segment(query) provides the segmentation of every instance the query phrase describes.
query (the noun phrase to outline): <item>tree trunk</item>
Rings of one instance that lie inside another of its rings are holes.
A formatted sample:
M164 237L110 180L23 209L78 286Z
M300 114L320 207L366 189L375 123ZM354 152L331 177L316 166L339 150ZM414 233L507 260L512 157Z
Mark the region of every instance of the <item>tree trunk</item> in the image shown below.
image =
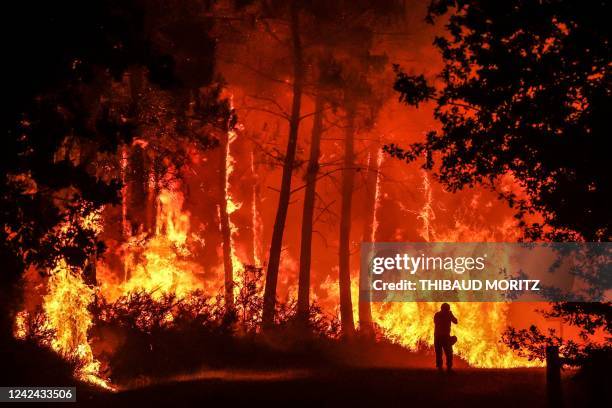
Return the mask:
M559 348L556 346L546 346L546 384L548 404L549 407L562 407L563 403L561 383L561 373L562 365L559 353Z
M303 63L302 48L299 31L299 12L296 0L291 3L291 31L293 54L294 81L293 86L293 96L289 135L283 170L279 202L272 237L265 285L262 324L264 328L270 328L274 323L274 318L277 282L284 229L289 205L291 189L291 181L296 151L299 125L303 80Z
M315 102L315 110L311 138L311 144L310 153L306 176L306 185L303 209L301 236L300 261L297 314L300 323L306 324L308 320L310 300L310 277L313 222L313 218L315 205L316 181L319 169L320 144L321 140L324 102L322 95L317 95Z
M220 228L222 239L223 260L224 268L224 282L225 292L224 296L226 308L228 312L233 309L234 304L233 291L233 267L231 253L232 249L231 244L231 229L228 211L227 210L227 174L226 157L228 153L229 145L229 136L226 132L222 140L222 152L224 153L220 161L219 174L219 178L221 194L221 198L219 206Z
M375 233L374 228L376 205L376 193L379 167L378 158L378 143L373 143L369 150L369 158L366 179L366 187L364 205L365 220L363 226L363 233L362 242L375 242ZM360 272L359 279L359 285L360 289L359 294L359 325L361 333L367 337L373 333L371 307L369 293L361 290L362 286L362 276Z
M159 182L159 175L157 171L158 167L157 162L158 158L154 156L149 158L147 162L148 166L148 175L147 196L145 208L145 215L146 229L149 235L155 234L157 226L156 224L157 212L157 202L160 190Z
M347 113L347 125L345 137L345 153L342 176L342 201L340 227L339 248L339 280L341 324L343 334L348 337L352 336L354 332L354 324L351 295L350 245L352 197L354 186L354 122L355 114L354 110L349 109Z
M129 178L128 183L129 195L128 218L131 224L131 230L133 234L138 234L147 230L146 221L146 208L148 188L148 174L145 163L145 151L140 145L131 146L130 152L129 165Z
M121 209L122 243L127 243L131 236L131 227L128 218L128 203L129 199L128 176L129 152L130 151L129 146L123 144L120 151L121 153L120 160L121 182L122 186L121 191ZM130 276L128 258L122 250L124 256L121 257L123 264L123 281L126 282Z
M143 231L145 226L145 207L147 187L147 177L145 165L145 153L142 146L133 144L129 147L128 170L128 192L129 200L127 210L127 217L130 223L132 234L137 234ZM139 68L134 68L128 77L129 81L130 97L129 114L132 119L137 120L139 113L139 104L141 96L143 83L143 71Z
M255 162L254 151L251 151L251 169L253 186L252 193L251 211L252 213L251 225L252 229L252 264L257 267L261 267L261 256L263 251L261 249L261 229L260 210L261 194L260 181L258 175L258 167Z

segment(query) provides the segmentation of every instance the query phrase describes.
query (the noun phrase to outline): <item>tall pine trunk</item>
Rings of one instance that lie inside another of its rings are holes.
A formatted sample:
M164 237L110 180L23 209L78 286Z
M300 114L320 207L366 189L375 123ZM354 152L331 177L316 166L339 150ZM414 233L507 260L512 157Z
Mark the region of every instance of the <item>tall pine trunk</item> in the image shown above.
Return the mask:
M231 229L229 217L227 210L227 175L226 158L229 147L229 136L226 131L222 140L222 149L223 155L220 161L219 174L219 179L221 194L221 198L219 206L220 228L222 239L223 260L224 270L224 285L225 289L224 298L227 312L233 309L234 304L233 291L233 267L231 253Z
M132 236L141 232L145 229L145 210L147 182L147 177L145 163L145 151L139 144L133 144L129 147L128 168L128 186L127 190L129 199L127 209L127 217L130 223L130 229ZM139 103L141 96L143 85L143 71L138 68L134 68L128 77L130 96L129 113L130 117L136 120L139 114Z
M146 229L150 235L155 234L157 227L156 223L158 203L157 203L160 191L160 179L158 162L159 158L155 156L148 159L148 168L149 166L148 174L147 197L145 208L145 215Z
M313 219L315 204L316 184L319 167L320 145L321 141L324 100L321 95L317 95L315 102L315 110L311 138L311 144L309 160L306 175L306 185L303 209L301 236L299 280L298 289L298 318L301 324L307 324L309 313L310 293L311 259L313 224Z
M378 158L378 143L374 143L370 146L369 153L369 158L366 179L366 187L364 205L365 220L363 226L363 233L362 242L375 242L375 233L374 228L376 205L376 192L379 167ZM367 337L371 336L373 332L371 307L369 293L362 291L363 284L362 279L362 275L360 272L359 279L359 326L362 334Z
M342 199L339 242L339 281L341 325L343 336L351 337L354 332L354 324L351 295L350 245L352 197L354 188L354 126L355 112L352 108L347 111L347 125L345 137L344 166L342 174Z
M140 145L135 145L130 148L129 169L129 193L128 218L130 221L132 234L137 234L147 231L146 214L146 207L148 191L148 174L146 166L146 153Z
M276 292L283 236L290 198L291 190L291 181L296 151L299 126L303 83L303 64L302 47L299 30L299 13L297 0L291 2L291 22L290 27L291 31L293 54L294 81L293 86L293 96L288 143L283 168L281 187L278 207L273 230L265 285L262 324L265 329L274 325L274 319L276 296Z

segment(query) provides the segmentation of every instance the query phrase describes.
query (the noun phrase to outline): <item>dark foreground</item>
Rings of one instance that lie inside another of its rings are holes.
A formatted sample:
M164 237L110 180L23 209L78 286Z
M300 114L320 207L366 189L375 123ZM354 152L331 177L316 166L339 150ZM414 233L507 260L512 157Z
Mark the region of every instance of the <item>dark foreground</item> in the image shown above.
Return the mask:
M161 383L144 385L113 393L103 393L84 390L76 392L79 403L89 406L119 407L124 406L208 406L215 402L223 402L227 405L257 406L266 401L277 407L281 403L289 403L293 406L309 405L313 407L330 406L360 406L381 407L385 406L442 407L532 407L547 406L544 369L489 370L471 369L459 369L453 374L441 374L431 369L379 369L338 368L326 370L306 371L215 371L174 378ZM579 394L574 380L564 378L564 394L565 406L587 406L588 402Z

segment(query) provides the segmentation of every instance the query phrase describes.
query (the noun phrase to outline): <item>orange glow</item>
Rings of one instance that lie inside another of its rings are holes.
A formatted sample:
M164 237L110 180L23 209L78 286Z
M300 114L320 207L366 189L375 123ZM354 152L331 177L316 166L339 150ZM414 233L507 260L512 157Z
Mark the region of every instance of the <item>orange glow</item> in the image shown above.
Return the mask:
M136 290L144 290L152 293L154 298L158 298L169 292L175 292L180 298L201 286L196 275L201 268L195 263L187 259L190 254L189 243L190 231L189 214L182 210L184 199L180 191L161 190L158 199L155 234L151 237L147 237L143 234L133 236L123 245L124 263L129 274L129 279L121 281L117 280L113 271L103 262L98 262L97 273L102 294L111 300Z
M453 312L460 324L454 325L452 330L459 340L454 347L454 351L468 362L471 366L487 368L541 367L543 363L519 357L500 341L500 334L505 330L508 323L507 319L510 305L505 303L474 303L458 302L451 305ZM440 308L441 303L422 302L424 303L401 303L373 304L373 318L389 335L399 343L413 350L424 344L433 347L433 333L434 329L433 316Z
M237 251L235 241L238 228L232 220L232 214L233 214L242 207L242 203L235 200L231 192L230 178L234 172L235 158L232 156L231 147L237 138L237 134L235 130L230 130L228 133L228 140L226 145L225 158L226 171L225 188L225 198L224 202L226 207L230 229L230 249L232 269L234 272L234 280L237 280L236 271L242 264L242 263L237 255ZM234 297L238 291L238 287L234 286Z
M467 361L471 366L486 368L507 368L543 366L541 362L519 357L500 341L500 334L507 328L510 303L479 303L457 302L452 304L453 313L459 319L459 325L453 325L453 331L459 340L454 347L456 353ZM417 349L424 344L433 347L434 337L433 315L440 309L441 302L407 303L373 303L372 308L373 318L390 337L410 349ZM451 242L474 239L486 240L486 237L479 237L461 220L455 220L454 228L444 233L438 234L434 227L435 213L433 208L435 202L429 177L425 170L421 170L424 204L417 213L417 219L421 221L421 227L417 229L424 241ZM469 204L478 206L476 196Z
M60 260L52 271L48 283L48 293L44 296L43 307L46 318L45 326L54 330L54 337L50 346L61 355L71 358L78 358L80 365L76 374L80 379L105 388L110 388L107 382L99 377L100 362L95 359L88 338L88 331L92 325L92 318L88 309L94 297L94 290L85 284L81 278L70 270L65 261Z
M95 289L87 285L81 277L83 270L69 266L65 259L60 258L51 269L46 284L46 292L42 299L42 307L43 319L40 327L35 328L43 332L47 331L52 334L49 346L60 355L68 359L77 359L79 363L75 376L86 382L108 389L113 389L106 381L99 376L100 362L95 358L89 342L88 332L92 325L92 317L88 309L94 299ZM30 313L25 310L17 314L15 325L15 337L24 339L28 334L29 327L25 323ZM91 213L79 219L82 227L101 232L100 215L96 213ZM65 233L70 225L66 223L60 227L60 234Z
M273 227L282 170L283 151L289 128L282 111L289 112L292 95L286 84L292 81L285 72L268 74L282 81L268 81L251 70L241 68L240 54L235 56L237 63L218 61L218 69L228 84L223 96L229 98L231 109L236 108L241 124L226 132L227 141L220 149L199 150L172 133L169 142L188 152L185 167L164 161L152 142L166 137L177 118L166 118L167 110L156 107L146 114L160 121L147 127L131 145L122 145L115 158L117 178L122 181L121 204L81 221L95 227L110 249L95 264L97 286L83 281L82 271L70 270L64 260L59 260L48 277L41 302L47 327L54 330L52 349L68 358L76 356L82 363L77 376L105 387L88 335L93 320L88 308L97 294L110 301L142 289L157 299L172 292L181 300L197 289L208 295L219 295L224 284L220 212L224 208L229 218L231 265L235 282L234 295L239 290L241 274L237 273L244 263L264 267ZM394 142L404 146L424 139L426 132L439 126L432 116L432 103L423 103L419 110L399 104L394 94L383 103L370 128L356 130L356 165L368 168L368 160L378 160L371 241L516 242L521 233L511 209L493 193L480 187L450 194L418 163L409 164L386 159L382 149L365 157L371 146L361 142L371 134L386 135L380 144ZM338 313L337 235L339 207L337 163L341 161L342 107L325 111L325 130L322 136L320 164L313 232L311 282L312 298L329 314ZM460 323L452 328L459 339L455 351L473 367L526 367L539 365L516 356L499 340L517 306L504 303L453 303L453 311ZM315 102L310 87L302 99L297 158L293 172L293 187L282 246L277 298L283 302L295 298L297 291L303 189L298 189L304 175ZM433 317L440 303L372 303L373 321L393 340L410 349L433 346ZM430 45L438 27L428 25L415 19L414 46L406 47L399 36L374 36L372 55L386 55L391 63L408 63L405 68L434 79L441 66L439 53ZM132 207L131 156L135 147L163 162L160 170L151 163L143 163L148 204L152 203L148 228L129 218L131 213L140 210ZM247 45L262 59L278 60L274 47L254 36ZM357 274L359 238L352 237L352 299L358 299ZM16 314L14 333L17 338L27 338L29 310ZM353 223L372 222L372 214L363 214L357 204L353 205ZM508 174L499 184L502 191L518 191L516 181ZM356 176L355 204L364 191ZM385 77L380 86L391 92L392 77ZM266 97L254 107L252 93ZM358 303L353 302L354 316L358 321ZM225 180L219 176L224 165Z
M376 242L376 235L378 228L379 224L378 217L379 217L378 213L380 208L381 190L381 173L380 169L384 158L384 151L380 148L377 155L377 166L378 172L376 176L375 196L374 203L374 213L372 231L370 242ZM368 160L372 160L374 158L368 157Z

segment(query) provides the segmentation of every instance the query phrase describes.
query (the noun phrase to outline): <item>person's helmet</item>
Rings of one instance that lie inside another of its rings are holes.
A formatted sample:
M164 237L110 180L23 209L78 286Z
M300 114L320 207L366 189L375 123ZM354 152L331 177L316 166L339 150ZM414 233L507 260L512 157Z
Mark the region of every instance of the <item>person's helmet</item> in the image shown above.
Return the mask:
M450 305L447 303L443 303L440 310L446 312L450 311Z

